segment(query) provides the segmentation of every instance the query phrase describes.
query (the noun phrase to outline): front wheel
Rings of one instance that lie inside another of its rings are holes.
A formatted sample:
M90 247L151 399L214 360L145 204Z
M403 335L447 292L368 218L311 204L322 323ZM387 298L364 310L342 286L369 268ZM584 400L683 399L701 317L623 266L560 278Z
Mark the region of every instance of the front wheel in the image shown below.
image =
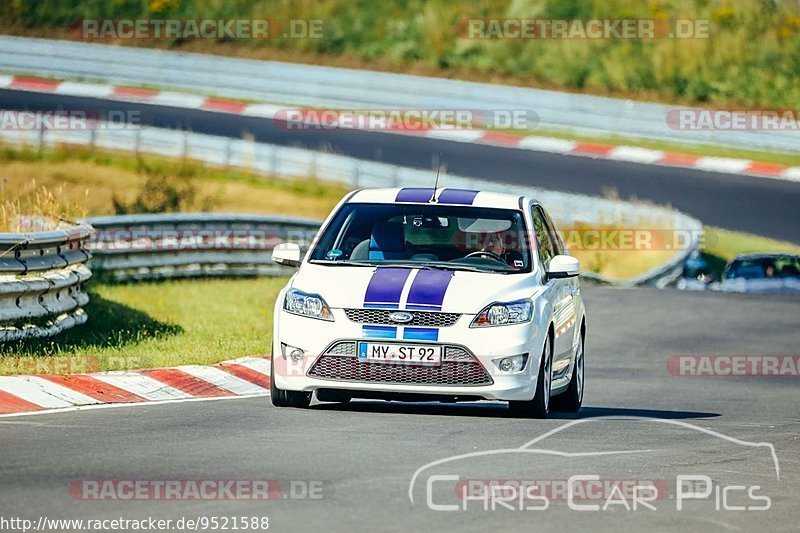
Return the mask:
M301 408L308 407L310 404L312 393L297 391L291 391L280 389L275 385L274 374L274 355L270 362L270 382L271 402L273 406L280 407L294 407Z
M578 412L581 408L584 394L585 382L585 350L583 333L579 338L579 343L575 355L575 361L573 375L566 391L553 399L553 409L568 412Z
M549 413L552 373L552 356L550 348L550 341L549 336L546 339L541 358L537 380L536 392L532 400L528 401L509 401L509 407L513 415L522 417L542 419L547 418Z

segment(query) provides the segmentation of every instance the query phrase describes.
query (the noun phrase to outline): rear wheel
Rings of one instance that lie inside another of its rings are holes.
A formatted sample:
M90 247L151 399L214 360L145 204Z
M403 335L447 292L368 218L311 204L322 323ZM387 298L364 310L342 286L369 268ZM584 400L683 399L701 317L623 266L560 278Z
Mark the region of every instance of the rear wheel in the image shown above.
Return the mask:
M575 366L571 380L566 391L553 399L553 409L568 412L576 412L580 410L583 400L585 383L584 379L585 373L585 358L584 335L585 334L581 333L575 356Z
M550 348L550 339L548 334L542 353L537 380L536 391L532 400L528 401L510 401L509 406L512 413L516 416L543 419L549 415L552 369L552 356Z
M271 402L273 406L280 407L297 407L299 408L308 407L310 404L312 393L299 391L291 391L280 389L275 385L274 374L274 355L270 362L270 382Z

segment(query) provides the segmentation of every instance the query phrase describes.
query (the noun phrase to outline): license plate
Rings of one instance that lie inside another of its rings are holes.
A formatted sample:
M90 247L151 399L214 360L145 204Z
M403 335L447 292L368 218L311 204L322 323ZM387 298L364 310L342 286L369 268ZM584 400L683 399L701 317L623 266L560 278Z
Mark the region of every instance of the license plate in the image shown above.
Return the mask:
M441 364L443 346L409 345L383 343L361 342L359 345L358 358L360 362L381 363L388 363L437 366Z

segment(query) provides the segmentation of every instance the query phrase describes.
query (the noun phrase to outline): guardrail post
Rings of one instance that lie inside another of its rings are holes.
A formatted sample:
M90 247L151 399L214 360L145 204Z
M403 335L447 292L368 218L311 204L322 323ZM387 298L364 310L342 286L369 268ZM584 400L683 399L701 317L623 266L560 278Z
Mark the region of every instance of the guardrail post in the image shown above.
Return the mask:
M45 131L46 129L43 122L40 126L39 132L38 145L38 152L40 156L42 155L44 147L45 139Z
M278 159L278 146L272 146L270 157L270 171L273 175L277 175Z
M141 154L140 155L141 149L141 129L136 129L135 132L135 153L138 158Z
M189 134L188 130L184 130L183 133L182 154L182 158L185 159L188 157L189 145Z
M317 174L317 153L316 151L312 151L310 164L309 167L309 177L314 178L316 178Z

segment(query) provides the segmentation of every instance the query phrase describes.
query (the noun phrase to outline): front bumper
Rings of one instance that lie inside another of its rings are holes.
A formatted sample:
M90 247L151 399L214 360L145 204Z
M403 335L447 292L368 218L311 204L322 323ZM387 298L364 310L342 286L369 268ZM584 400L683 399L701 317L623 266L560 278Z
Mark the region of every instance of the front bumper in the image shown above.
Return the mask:
M391 393L480 398L490 400L531 400L534 395L540 355L544 341L541 330L534 322L518 325L489 328L469 328L473 315L462 315L452 326L439 328L437 342L365 338L361 324L349 320L343 309L332 309L335 321L331 322L307 318L279 311L276 322L273 350L274 382L279 389L310 392L319 389L334 389L363 392L367 394ZM359 362L355 354L357 343L366 340L412 344L432 344L445 346L442 366L434 367ZM492 361L500 357L528 353L527 363L521 372L501 373ZM284 355L283 344L302 349L304 354L298 362Z

